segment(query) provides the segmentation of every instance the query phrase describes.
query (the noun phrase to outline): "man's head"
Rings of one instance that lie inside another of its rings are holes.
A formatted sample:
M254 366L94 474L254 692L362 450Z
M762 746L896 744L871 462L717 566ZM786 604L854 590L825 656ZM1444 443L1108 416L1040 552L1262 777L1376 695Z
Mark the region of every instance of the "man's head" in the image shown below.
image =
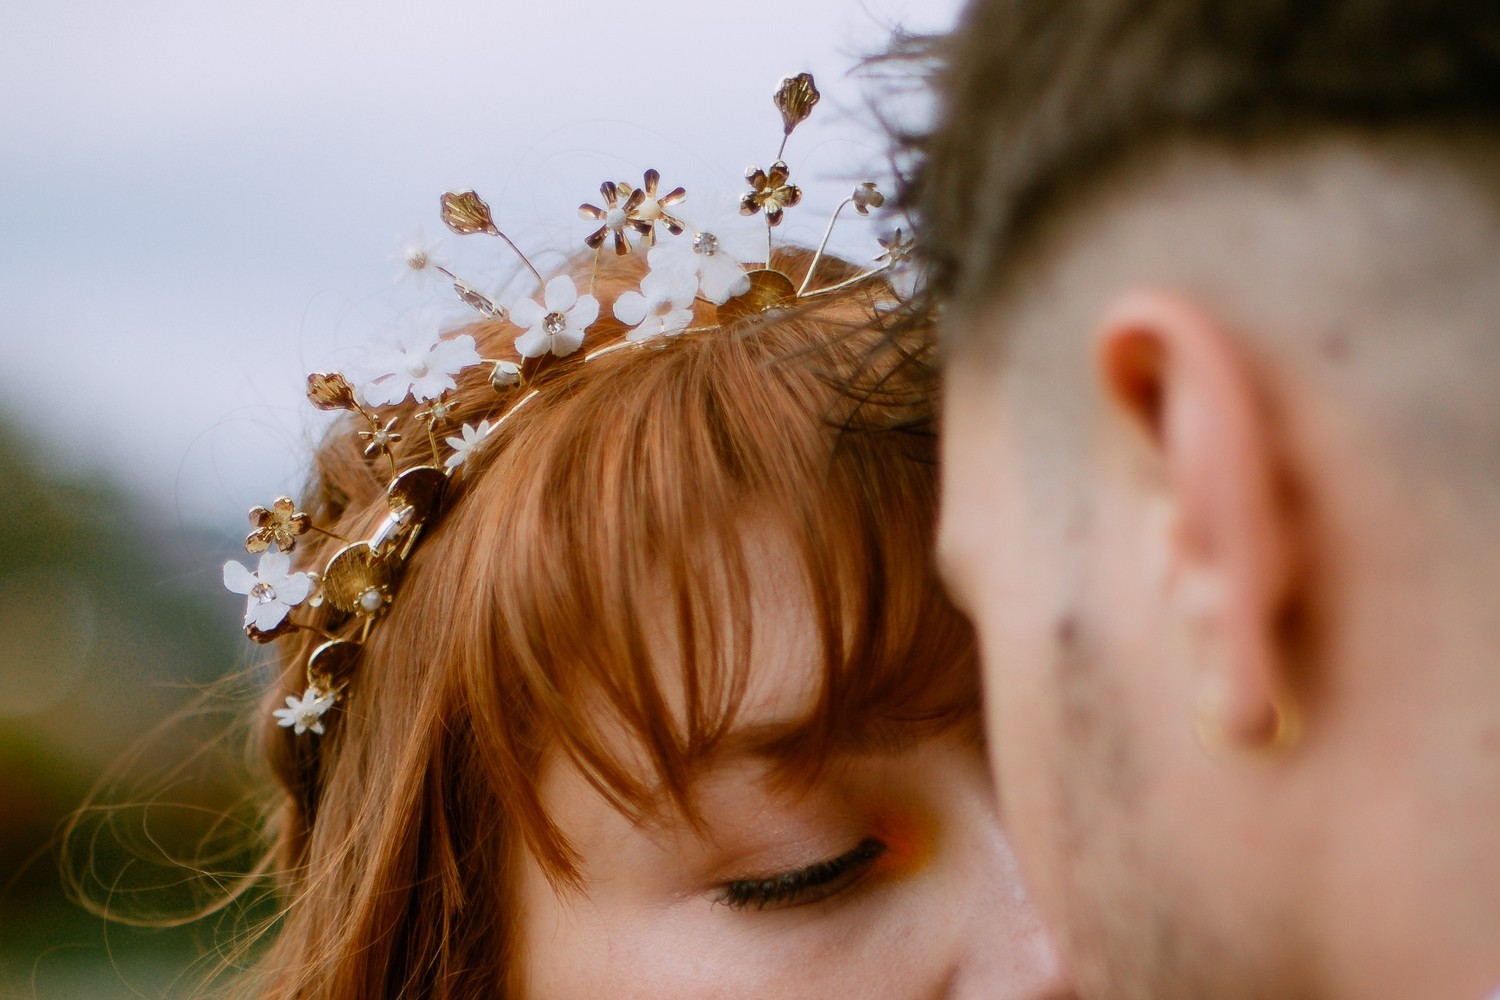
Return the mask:
M1495 669L1500 551L1500 7L1432 2L1103 2L978 0L946 47L940 126L924 141L917 190L939 288L948 296L944 556L954 588L979 625L985 656L990 738L1000 789L1022 859L1084 987L1100 997L1478 995L1500 980L1500 906L1500 874L1484 841L1500 814L1500 670Z

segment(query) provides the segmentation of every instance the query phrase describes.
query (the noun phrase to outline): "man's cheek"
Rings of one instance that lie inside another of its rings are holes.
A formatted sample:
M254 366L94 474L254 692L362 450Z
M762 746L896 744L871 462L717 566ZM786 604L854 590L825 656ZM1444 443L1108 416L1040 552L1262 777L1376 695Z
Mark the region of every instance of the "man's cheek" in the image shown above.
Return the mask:
M1053 910L1062 890L1058 872L1059 810L1057 779L1061 769L1052 712L1041 701L1032 676L998 645L986 646L985 690L988 745L1003 821L1028 880L1033 881L1037 900L1045 912Z

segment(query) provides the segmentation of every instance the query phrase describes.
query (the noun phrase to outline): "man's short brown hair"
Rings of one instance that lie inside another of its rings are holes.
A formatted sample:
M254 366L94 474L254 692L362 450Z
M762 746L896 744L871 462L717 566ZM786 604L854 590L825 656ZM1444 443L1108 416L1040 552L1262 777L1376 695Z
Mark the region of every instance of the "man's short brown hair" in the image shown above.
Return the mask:
M957 30L935 43L939 118L933 130L909 139L918 162L906 197L920 217L935 290L962 305L975 305L1046 222L1049 206L1103 178L1113 166L1166 140L1196 135L1220 142L1258 145L1334 128L1377 130L1454 121L1491 127L1500 122L1500 3L1495 0L971 0Z

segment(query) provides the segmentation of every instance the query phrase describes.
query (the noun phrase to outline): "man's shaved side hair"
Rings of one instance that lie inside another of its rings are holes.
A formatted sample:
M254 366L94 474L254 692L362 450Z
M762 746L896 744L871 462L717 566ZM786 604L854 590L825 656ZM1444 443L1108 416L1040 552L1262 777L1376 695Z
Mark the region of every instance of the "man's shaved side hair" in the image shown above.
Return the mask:
M1059 4L1034 0L973 0L956 31L921 48L936 57L937 90L943 101L935 129L907 139L916 164L905 196L920 218L935 291L962 310L976 307L1006 284L1060 201L1070 201L1138 155L1190 136L1241 149L1283 144L1331 129L1379 133L1410 127L1476 126L1493 131L1500 122L1500 3L1484 0L1117 0ZM972 324L952 324L947 335L967 336Z

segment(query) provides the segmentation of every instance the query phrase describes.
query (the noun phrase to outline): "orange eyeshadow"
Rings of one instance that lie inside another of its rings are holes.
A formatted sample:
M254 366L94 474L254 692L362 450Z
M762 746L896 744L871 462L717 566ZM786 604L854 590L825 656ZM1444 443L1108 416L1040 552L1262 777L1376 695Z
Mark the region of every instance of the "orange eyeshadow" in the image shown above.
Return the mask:
M912 811L886 808L876 812L873 818L873 828L876 835L888 848L872 866L871 871L898 878L912 874L921 869L931 857L934 838L932 818Z

